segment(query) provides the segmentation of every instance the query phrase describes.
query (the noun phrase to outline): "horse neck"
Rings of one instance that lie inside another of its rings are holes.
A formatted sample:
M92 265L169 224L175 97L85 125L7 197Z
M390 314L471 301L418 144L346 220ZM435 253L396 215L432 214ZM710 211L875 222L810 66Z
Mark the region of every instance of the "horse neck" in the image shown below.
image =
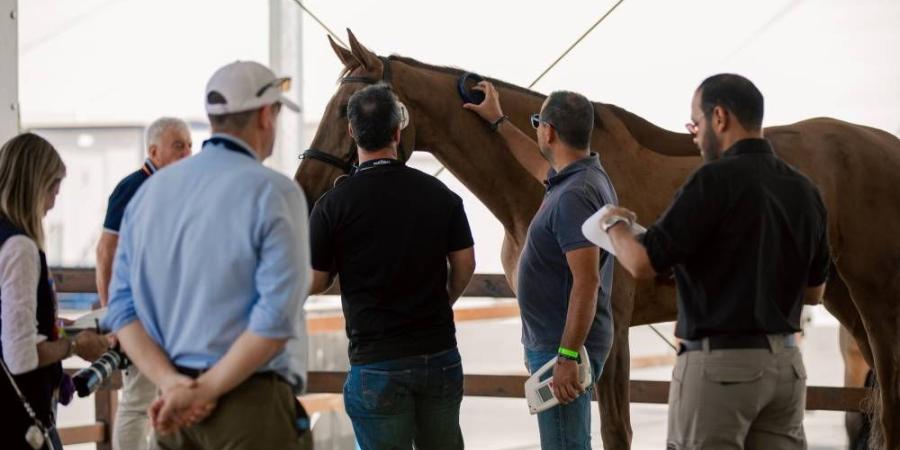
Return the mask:
M414 122L417 148L431 152L453 174L489 208L514 239L524 239L530 221L540 204L545 189L515 159L500 136L490 130L486 123L473 113L462 108L456 89L457 74L411 66L401 62L394 65L396 81L402 99L410 109ZM630 206L647 222L652 221L662 213L675 191L699 164L698 152L689 135L672 132L659 127L615 105L596 103L595 107L597 124L592 139L592 149L597 151L618 193L620 204ZM545 96L496 82L505 111L513 125L522 130L530 130L529 116L540 109Z
M635 141L643 147L657 153L668 156L698 156L697 147L693 144L691 136L685 133L675 133L662 128L616 105L599 103L595 106L601 110L605 110L621 122Z
M675 191L699 164L698 152L692 143L689 135L667 131L615 105L595 103L595 128L592 138L592 148L599 153L604 166L618 194L619 203L635 211L642 223L647 224L656 220L671 200Z
M501 223L514 241L523 241L530 221L540 204L544 188L513 157L499 135L491 131L485 122L474 113L461 108L462 102L456 91L456 77L451 74L395 63L395 82L401 98L410 110L415 130L416 148L431 153L481 201ZM505 111L515 121L540 108L541 98L501 89ZM514 123L522 129L528 124Z

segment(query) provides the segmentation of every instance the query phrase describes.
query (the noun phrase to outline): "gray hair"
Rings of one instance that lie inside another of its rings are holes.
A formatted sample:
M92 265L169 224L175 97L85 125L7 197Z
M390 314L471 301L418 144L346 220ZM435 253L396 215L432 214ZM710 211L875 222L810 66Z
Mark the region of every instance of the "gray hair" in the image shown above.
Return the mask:
M163 134L170 129L180 128L186 131L190 132L190 128L186 122L180 119L171 117L163 117L156 120L147 128L146 137L146 143L148 147L155 144L159 144Z

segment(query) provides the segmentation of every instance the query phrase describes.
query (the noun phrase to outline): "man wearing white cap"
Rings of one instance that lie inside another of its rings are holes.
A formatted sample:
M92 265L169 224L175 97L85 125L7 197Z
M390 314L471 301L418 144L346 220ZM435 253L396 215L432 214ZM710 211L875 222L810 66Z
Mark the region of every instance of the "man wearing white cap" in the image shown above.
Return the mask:
M217 70L206 87L206 106L213 132L198 155L162 171L146 182L125 211L110 289L109 311L103 323L117 335L124 349L141 371L158 386L162 396L151 406L150 415L156 432L151 447L158 449L301 449L294 391L302 385L303 358L293 358L285 345L307 346L302 307L310 279L306 202L298 186L290 179L260 164L272 154L278 116L282 106L297 111L296 105L283 96L290 79L277 77L266 67L254 62L235 62Z

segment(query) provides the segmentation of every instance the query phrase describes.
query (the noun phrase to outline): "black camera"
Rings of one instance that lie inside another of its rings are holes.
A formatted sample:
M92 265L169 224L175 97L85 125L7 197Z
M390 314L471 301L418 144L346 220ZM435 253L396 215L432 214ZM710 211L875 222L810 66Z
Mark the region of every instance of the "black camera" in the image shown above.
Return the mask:
M87 397L96 391L105 382L109 379L116 370L123 369L130 365L130 362L125 354L117 349L111 349L103 354L89 366L80 370L73 375L72 380L79 397Z

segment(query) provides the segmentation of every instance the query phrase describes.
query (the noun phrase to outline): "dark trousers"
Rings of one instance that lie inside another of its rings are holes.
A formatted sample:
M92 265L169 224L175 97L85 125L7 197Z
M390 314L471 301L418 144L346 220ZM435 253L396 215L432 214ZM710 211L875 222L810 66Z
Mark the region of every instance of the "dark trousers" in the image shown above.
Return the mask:
M388 361L359 365L352 365L344 387L345 408L351 419L358 443L362 450L397 449L404 450L413 448L433 450L456 450L464 448L462 435L459 425L459 414L463 393L463 375L460 354L454 349L429 355L414 356Z

